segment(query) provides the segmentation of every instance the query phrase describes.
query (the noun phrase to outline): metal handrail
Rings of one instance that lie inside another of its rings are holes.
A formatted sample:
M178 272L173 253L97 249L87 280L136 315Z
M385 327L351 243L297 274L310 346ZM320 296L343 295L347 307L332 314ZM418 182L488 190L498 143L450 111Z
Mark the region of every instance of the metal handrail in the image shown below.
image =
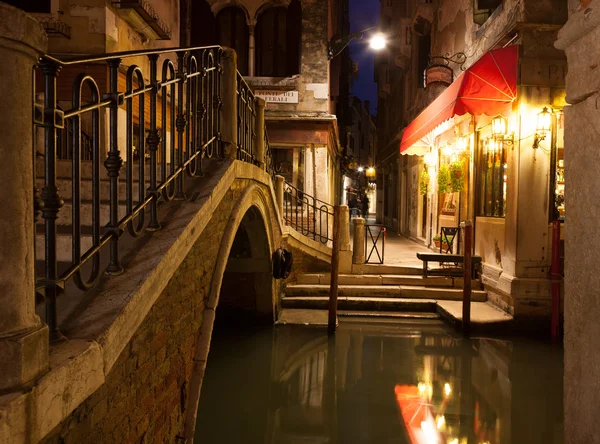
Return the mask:
M57 299L64 291L66 281L71 278L80 290L88 290L98 282L101 274L100 252L107 246L110 256L106 274L117 275L123 272L120 249L123 231L136 238L145 231L155 231L161 228L158 203L187 198L183 191L185 177L199 176L203 157L223 158L224 152L221 136L222 104L221 97L222 49L218 47L176 48L172 57L163 60L159 74L158 58L170 50L133 51L62 61L53 56L43 55L36 68L44 77L44 104L35 104L34 124L44 129L44 184L40 197L35 189L35 217L42 215L45 235L44 256L44 276L36 285L38 292L45 297L47 323L52 341L61 338L57 323ZM57 235L58 216L65 203L57 185L57 137L60 130L71 135L71 196L71 259L62 273L58 272ZM109 87L103 92L92 75L82 73L75 77L72 88L71 110L62 111L57 104L57 84L62 66L84 64L106 60L109 73ZM90 121L91 169L91 222L82 219L82 162L85 156L83 141L82 117ZM149 77L136 64L126 67L126 92L119 91L119 72L125 58L147 56L149 65ZM101 159L100 111L104 109L109 111L107 158ZM125 151L125 211L119 209L119 178L123 165L120 149ZM119 147L119 127L118 110L121 106L126 110L125 147ZM82 252L82 226L90 226L92 247ZM138 148L134 154L134 110L139 118ZM108 196L101 196L101 180L104 176L111 182ZM109 220L101 219L101 204L108 201ZM82 267L91 264L89 276L83 277ZM145 115L146 99L150 102L148 120ZM139 169L134 180L134 161ZM101 176L101 163L107 172ZM163 115L159 122L159 108Z
M256 99L251 89L239 71L237 72L238 124L238 159L251 163L256 163L255 146L256 132L255 128L256 124Z
M286 225L290 226L303 235L325 244L333 239L332 235L334 214L332 205L318 199L298 189L286 181L284 189L284 220Z

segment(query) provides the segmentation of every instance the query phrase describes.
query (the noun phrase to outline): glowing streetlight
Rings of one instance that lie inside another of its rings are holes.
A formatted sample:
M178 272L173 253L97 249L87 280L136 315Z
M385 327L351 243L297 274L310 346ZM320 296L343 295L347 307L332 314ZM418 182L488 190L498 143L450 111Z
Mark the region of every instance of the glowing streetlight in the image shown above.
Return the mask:
M363 170L363 167L359 167L358 170L358 172L363 172L364 168Z
M381 50L385 48L387 43L386 39L384 35L380 33L376 33L378 34L373 35L370 40L369 43L370 48L376 51Z

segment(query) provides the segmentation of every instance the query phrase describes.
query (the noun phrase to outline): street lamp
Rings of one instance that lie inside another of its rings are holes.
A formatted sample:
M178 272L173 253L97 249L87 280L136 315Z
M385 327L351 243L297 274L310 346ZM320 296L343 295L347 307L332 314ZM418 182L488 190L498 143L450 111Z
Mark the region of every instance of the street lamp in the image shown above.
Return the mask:
M332 39L327 46L328 61L332 59L341 53L349 44L352 40L364 38L366 32L375 28L375 25L357 32L351 33L346 36ZM369 47L376 51L386 48L387 42L385 35L381 33L374 33L369 40Z

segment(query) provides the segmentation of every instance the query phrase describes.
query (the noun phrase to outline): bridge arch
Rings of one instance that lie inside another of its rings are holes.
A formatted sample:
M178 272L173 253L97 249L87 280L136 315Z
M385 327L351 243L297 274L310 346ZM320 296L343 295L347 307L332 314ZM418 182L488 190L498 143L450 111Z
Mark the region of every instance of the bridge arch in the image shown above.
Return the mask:
M274 195L261 185L255 183L245 188L234 205L222 238L208 296L206 301L203 320L198 337L190 385L190 395L187 402L185 429L186 442L192 442L194 436L198 404L208 356L217 307L220 303L243 312L253 311L261 317L270 316L271 322L275 320L278 305L279 283L272 278L272 269L271 254L281 241L282 227L275 206ZM249 254L252 256L252 260L257 259L258 266L248 274L253 274L253 292L248 293L253 300L236 298L232 292L236 288L222 282L232 274L242 273L243 260L251 257L235 257Z

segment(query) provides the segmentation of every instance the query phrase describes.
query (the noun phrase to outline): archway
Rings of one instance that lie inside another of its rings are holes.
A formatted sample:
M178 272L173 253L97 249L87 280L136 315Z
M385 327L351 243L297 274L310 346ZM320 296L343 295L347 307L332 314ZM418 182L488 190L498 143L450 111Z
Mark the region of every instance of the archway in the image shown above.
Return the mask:
M231 248L222 280L216 317L218 323L224 320L232 320L236 322L256 322L272 324L273 320L272 285L272 270L270 245L262 215L256 206L252 206L245 214L238 228Z

